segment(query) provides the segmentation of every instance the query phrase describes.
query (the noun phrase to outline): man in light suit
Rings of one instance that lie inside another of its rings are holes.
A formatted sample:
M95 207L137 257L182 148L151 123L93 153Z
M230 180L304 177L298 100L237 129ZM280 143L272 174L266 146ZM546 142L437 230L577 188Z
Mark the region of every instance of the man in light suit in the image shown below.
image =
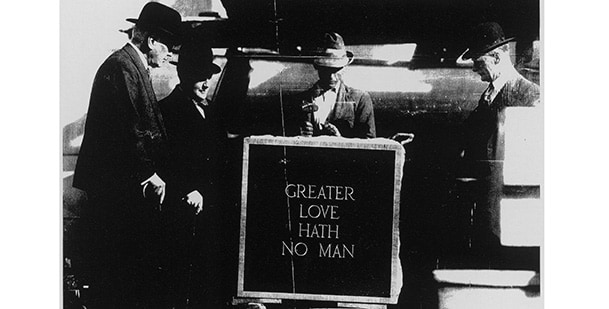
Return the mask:
M83 249L88 257L89 271L87 279L91 288L91 308L154 308L155 271L157 267L155 241L157 234L156 222L160 207L164 202L166 187L163 177L167 135L148 70L159 66L169 58L171 47L179 42L182 16L174 10L159 3L151 2L143 7L138 19L126 19L135 24L132 38L124 47L110 55L97 71L93 84L83 140L74 176L74 186L87 192L88 201L83 210L83 221L88 223L88 240Z
M463 59L473 59L473 71L480 75L482 81L489 82L488 86L481 96L478 105L464 123L461 148L462 166L463 174L466 179L475 179L478 210L474 220L478 229L477 236L473 243L483 249L491 249L499 247L500 228L499 223L499 204L503 188L503 175L504 141L502 126L504 122L506 107L515 106L533 107L539 104L540 92L539 86L527 80L518 73L511 61L508 43L514 41L514 38L506 38L500 25L494 22L487 22L479 25L473 29L468 50L464 53Z
M340 71L353 61L353 54L346 50L344 40L338 33L326 33L316 52L314 64L320 79L314 84L312 88L298 96L297 102L301 103L301 109L305 112L306 118L300 130L302 135L326 135L356 138L376 138L376 132L373 107L370 95L366 92L347 86L341 79Z

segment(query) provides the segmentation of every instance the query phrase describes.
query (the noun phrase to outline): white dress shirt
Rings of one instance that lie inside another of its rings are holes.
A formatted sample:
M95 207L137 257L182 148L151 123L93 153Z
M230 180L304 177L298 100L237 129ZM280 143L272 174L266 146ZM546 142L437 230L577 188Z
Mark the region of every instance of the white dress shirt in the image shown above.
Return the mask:
M318 97L314 98L313 103L318 106L318 110L314 112L315 121L318 126L326 122L330 113L332 112L336 103L339 84L337 86L326 91L320 94Z

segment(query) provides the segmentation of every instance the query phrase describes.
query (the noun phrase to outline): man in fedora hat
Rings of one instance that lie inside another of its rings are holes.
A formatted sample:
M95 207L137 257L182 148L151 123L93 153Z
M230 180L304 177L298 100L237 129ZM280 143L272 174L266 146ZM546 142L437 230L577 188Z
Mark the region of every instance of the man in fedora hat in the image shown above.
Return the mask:
M463 172L468 179L474 179L478 198L478 208L476 221L479 229L477 244L484 248L491 248L499 246L499 201L503 187L503 173L504 143L502 126L504 121L506 107L515 106L533 107L539 104L540 90L537 85L527 80L517 72L511 60L508 43L514 41L514 38L506 38L500 25L494 22L486 22L475 27L468 43L469 49L464 53L463 59L473 59L473 71L480 75L482 81L488 82L488 86L479 99L478 105L470 115L464 124L460 154L463 164Z
M169 137L169 168L168 181L174 185L174 192L168 192L169 207L165 207L168 232L167 244L169 276L167 289L171 305L181 309L189 298L189 305L194 308L219 308L225 300L220 293L228 291L224 284L230 274L223 268L229 257L221 254L226 234L225 223L229 215L221 206L220 193L221 179L224 169L224 157L227 135L220 117L218 107L207 99L211 76L220 72L220 67L213 63L212 49L199 41L191 41L181 45L177 65L177 71L180 82L168 96L159 102Z
M93 83L85 128L85 132L74 176L74 186L87 192L88 203L83 211L84 222L88 222L89 238L83 249L88 255L91 302L90 307L115 308L154 308L155 275L158 264L155 256L156 220L166 192L164 177L164 160L167 135L149 75L149 69L159 67L169 56L171 47L180 41L181 15L174 10L159 3L151 2L143 7L138 19L127 19L135 24L131 39L126 45L109 56L98 70Z
M301 135L314 136L323 135L340 136L354 138L375 138L376 134L374 114L372 102L369 94L365 92L348 86L342 81L340 71L353 61L353 54L346 50L344 40L338 33L326 33L316 51L313 63L318 73L319 79L312 88L299 96L297 101L300 105L301 110L305 112L305 119L300 129Z

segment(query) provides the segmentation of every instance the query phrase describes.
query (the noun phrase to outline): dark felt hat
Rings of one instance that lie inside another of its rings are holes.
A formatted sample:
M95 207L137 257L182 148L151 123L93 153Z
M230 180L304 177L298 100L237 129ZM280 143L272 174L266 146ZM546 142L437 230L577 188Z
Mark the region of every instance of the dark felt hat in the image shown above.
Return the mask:
M463 56L463 59L476 58L496 48L515 40L515 38L505 38L503 30L499 24L495 22L487 22L478 25L473 29L470 42L468 44L468 49Z
M351 63L354 56L351 52L346 50L343 38L337 33L325 33L325 34L316 50L314 64L319 66L337 68L341 68Z
M181 16L178 12L171 8L162 4L155 2L148 2L142 9L138 18L137 19L131 18L125 19L128 21L136 24L137 26L159 32L160 35L169 40L173 44L177 44L181 41L182 33Z
M212 75L220 72L221 71L220 67L213 63L213 54L210 46L202 43L192 42L186 42L180 48L178 58L177 67L178 75L182 78L187 77L199 80L206 79Z

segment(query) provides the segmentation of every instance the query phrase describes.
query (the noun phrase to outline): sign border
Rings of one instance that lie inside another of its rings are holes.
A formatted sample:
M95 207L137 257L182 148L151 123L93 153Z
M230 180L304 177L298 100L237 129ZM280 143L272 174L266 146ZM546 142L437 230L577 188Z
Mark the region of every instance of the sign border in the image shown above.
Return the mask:
M303 300L335 301L344 302L390 304L396 304L402 287L401 264L399 258L399 248L400 244L399 233L400 205L400 194L404 160L404 147L397 142L385 138L365 139L352 139L332 137L285 137L263 136L253 136L244 138L243 154L240 229L237 297ZM341 148L350 149L371 149L395 151L394 189L393 208L393 224L391 273L390 293L389 297L362 296L323 294L247 291L244 289L246 225L247 219L247 205L249 154L249 145L291 146L298 147Z

